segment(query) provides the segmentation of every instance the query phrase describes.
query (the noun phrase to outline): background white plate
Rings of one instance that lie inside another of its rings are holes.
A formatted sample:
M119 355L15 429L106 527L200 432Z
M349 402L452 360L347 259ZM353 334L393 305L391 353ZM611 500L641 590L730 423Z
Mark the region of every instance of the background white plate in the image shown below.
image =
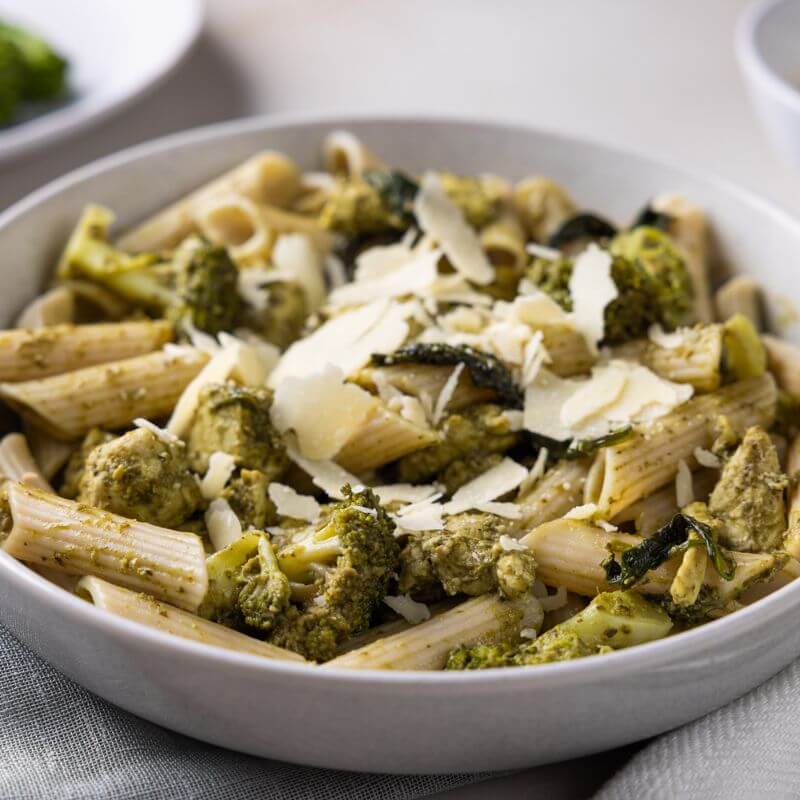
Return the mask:
M77 132L123 108L162 79L178 64L198 35L202 24L203 6L200 0L0 0L0 20L21 25L40 35L53 44L70 62L68 97L56 103L40 105L41 111L5 128L0 128L0 164L20 155Z

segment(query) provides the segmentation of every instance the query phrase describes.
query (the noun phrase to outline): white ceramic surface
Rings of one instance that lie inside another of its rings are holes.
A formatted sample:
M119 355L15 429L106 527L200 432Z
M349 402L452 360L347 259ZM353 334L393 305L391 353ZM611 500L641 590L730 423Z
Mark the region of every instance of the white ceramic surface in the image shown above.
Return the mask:
M162 634L115 617L72 597L0 552L0 621L57 668L92 691L138 715L197 738L250 753L321 766L385 772L448 772L510 769L565 759L648 737L702 715L756 686L800 654L800 585L791 585L735 614L679 636L599 658L538 667L461 674L368 672L317 669L234 654ZM331 128L346 127L393 163L413 171L435 166L467 172L491 171L512 177L541 172L567 184L582 205L625 220L655 192L671 189L685 192L709 210L723 259L775 286L788 286L800 259L800 225L781 211L733 187L636 155L523 127L431 119L317 119L253 119L212 127L147 144L82 169L33 194L0 217L1 278L0 314L7 319L38 290L84 203L95 200L118 210L122 224L131 223L263 147L284 150L306 166L315 164L321 139Z
M26 110L24 119L8 127L0 128L0 163L77 132L123 108L146 91L152 88L178 64L196 38L202 25L203 7L200 0L0 0L0 19L29 28L53 44L70 62L68 98L49 104L38 104Z
M800 168L800 0L762 0L752 5L743 16L738 27L736 44L737 54L752 102L773 144L791 164Z

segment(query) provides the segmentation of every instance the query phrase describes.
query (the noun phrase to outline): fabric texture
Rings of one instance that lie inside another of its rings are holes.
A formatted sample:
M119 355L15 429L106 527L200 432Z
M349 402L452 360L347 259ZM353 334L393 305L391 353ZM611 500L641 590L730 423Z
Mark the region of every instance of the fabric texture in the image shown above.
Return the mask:
M173 733L123 711L82 689L41 660L0 627L0 798L7 800L42 798L49 800L110 800L165 800L171 798L233 800L410 800L481 780L485 775L410 776L372 775L307 768L238 754Z

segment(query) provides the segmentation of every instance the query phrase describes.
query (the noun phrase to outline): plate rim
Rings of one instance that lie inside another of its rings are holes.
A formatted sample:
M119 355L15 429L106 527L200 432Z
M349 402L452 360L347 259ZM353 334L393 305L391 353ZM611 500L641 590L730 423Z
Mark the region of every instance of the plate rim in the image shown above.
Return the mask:
M10 580L12 590L33 591L43 603L56 607L77 624L88 625L111 637L140 639L149 645L167 649L170 656L201 658L221 668L239 668L254 675L306 680L320 679L332 683L394 688L468 689L521 687L535 679L537 689L561 688L584 682L588 677L620 679L645 667L655 669L681 661L690 661L698 652L741 637L757 626L765 625L800 604L800 583L794 581L732 614L662 640L607 654L601 659L583 659L537 666L535 671L525 667L463 672L350 669L287 662L234 651L170 634L101 609L55 585L0 549L0 575ZM604 142L514 120L431 113L319 112L291 112L247 117L212 124L159 137L90 162L42 186L0 213L0 239L6 228L44 202L89 179L110 172L141 159L215 139L221 141L236 135L308 125L324 125L333 129L355 124L391 125L398 124L459 125L532 134L636 160L667 169L732 195L795 229L800 240L800 221L778 204L709 171L688 168L638 149L617 147Z

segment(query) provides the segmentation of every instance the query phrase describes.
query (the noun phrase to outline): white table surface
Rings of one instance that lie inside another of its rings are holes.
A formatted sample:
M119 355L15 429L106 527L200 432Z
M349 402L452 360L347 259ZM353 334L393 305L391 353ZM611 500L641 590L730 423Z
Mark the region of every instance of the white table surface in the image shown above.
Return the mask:
M613 0L518 0L209 0L207 30L188 60L156 92L122 114L78 138L0 170L0 209L59 174L97 157L165 133L243 115L307 110L448 113L523 121L642 150L737 181L800 215L800 176L783 165L767 145L745 97L732 48L733 28L746 0ZM522 773L446 794L447 800L476 800L480 798L584 798L627 756L624 752Z

